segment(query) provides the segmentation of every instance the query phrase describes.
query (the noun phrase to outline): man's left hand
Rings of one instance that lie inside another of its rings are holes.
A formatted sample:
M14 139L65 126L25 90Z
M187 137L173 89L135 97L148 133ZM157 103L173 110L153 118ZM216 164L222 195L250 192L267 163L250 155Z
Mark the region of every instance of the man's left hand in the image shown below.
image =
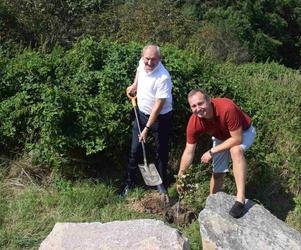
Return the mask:
M148 129L145 127L141 133L138 137L139 137L139 141L141 142L142 140L145 144L146 143L147 133L148 133Z
M210 153L208 152L210 151L208 151L204 153L201 158L201 162L206 164L210 162L212 159L212 157Z

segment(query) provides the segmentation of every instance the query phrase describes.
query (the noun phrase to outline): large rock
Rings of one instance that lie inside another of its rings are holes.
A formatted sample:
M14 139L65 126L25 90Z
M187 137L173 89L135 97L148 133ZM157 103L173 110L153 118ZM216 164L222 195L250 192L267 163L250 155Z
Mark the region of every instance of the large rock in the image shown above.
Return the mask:
M204 250L222 249L237 250L276 250L280 249L293 250L301 250L301 234L297 231L291 228L282 221L278 219L262 206L259 205L249 200L246 201L246 210L243 216L239 219L232 218L228 213L235 200L235 197L234 197L221 192L211 195L207 198L205 209L200 212L199 217L200 228Z
M42 243L39 249L44 250L111 250L159 250L163 249L168 250L172 250L189 249L189 245L187 239L177 230L165 225L162 221L147 219L140 219L142 220L122 221L116 221L102 224L98 222L92 223L56 223L52 231Z

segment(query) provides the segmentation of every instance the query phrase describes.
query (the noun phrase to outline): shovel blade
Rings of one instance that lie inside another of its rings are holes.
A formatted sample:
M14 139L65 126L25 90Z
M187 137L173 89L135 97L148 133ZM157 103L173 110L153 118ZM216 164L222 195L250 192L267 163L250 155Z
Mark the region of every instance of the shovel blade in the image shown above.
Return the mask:
M138 165L143 178L146 185L151 186L156 186L162 184L162 180L154 164L141 164L139 165Z

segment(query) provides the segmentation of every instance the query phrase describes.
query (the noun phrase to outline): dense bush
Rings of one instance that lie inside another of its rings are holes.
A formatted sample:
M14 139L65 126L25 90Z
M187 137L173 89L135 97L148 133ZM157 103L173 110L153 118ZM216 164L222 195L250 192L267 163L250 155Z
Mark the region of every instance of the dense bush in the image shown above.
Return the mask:
M131 106L125 95L125 89L132 82L141 51L142 46L132 43L127 45L114 43L100 42L88 38L80 41L73 48L66 52L59 48L54 49L50 54L30 50L26 50L11 60L7 59L7 63L2 65L2 73L0 93L2 99L0 113L2 124L0 129L1 143L4 148L31 151L39 161L51 165L59 166L63 160L74 157L101 153L104 162L111 162L120 163L120 156L126 155L129 143L131 122L130 117ZM175 114L176 119L182 119L186 114L180 111L186 106L186 94L192 84L196 84L197 78L201 75L203 62L173 47L169 46L163 49L164 61L173 75L175 86L174 90L176 94L175 100L180 110Z
M108 10L95 18L101 31L97 33L106 37L110 37L114 40L125 42L129 41L150 42L148 41L155 42L159 44L170 43L182 48L186 46L187 38L191 36L197 25L196 20L183 15L181 11L175 7L173 1L167 0L162 1L158 0L149 1L147 0L142 0L140 1L126 1L122 4L112 4Z
M133 80L142 45L134 43L125 44L109 42L105 40L99 42L91 38L86 38L75 44L73 48L66 51L59 47L55 48L51 53L46 53L27 49L13 58L2 56L0 62L1 69L0 88L1 103L0 108L0 130L1 146L8 152L29 152L38 162L56 169L60 166L72 169L79 164L67 165L75 159L86 160L96 157L99 170L108 165L117 170L120 165L125 165L130 144L131 116L131 106L125 95L125 89ZM231 64L212 64L208 59L177 48L171 45L162 46L163 63L170 72L173 82L174 112L174 124L171 143L171 166L176 172L185 142L185 128L190 111L187 104L186 95L192 87L202 87L212 96L226 96L236 101L244 110L250 114L257 129L256 141L247 154L249 169L247 189L248 195L260 201L284 218L287 211L292 209L294 203L293 196L300 193L301 160L300 156L301 122L300 106L301 80L300 74L274 63L266 64L249 64L238 66ZM193 197L199 193L197 200L203 201L203 195L208 183L203 181L209 169L199 168L201 172L191 179L200 182L201 187ZM210 146L210 137L203 137L204 141L197 151L201 152ZM274 202L286 201L287 208L274 206ZM233 191L233 182L226 188ZM197 154L196 163L199 158Z
M288 211L294 207L293 195L300 194L301 173L300 162L300 157L301 147L300 143L301 129L300 125L301 121L300 105L301 77L299 73L274 63L269 64L251 64L236 66L232 64L220 65L216 67L216 71L212 78L215 83L223 87L224 91L224 95L234 99L243 109L251 115L253 122L257 129L256 141L247 154L249 169L247 189L247 195L264 203L269 209L277 214L280 218L285 219ZM280 202L284 206L279 206Z
M59 44L69 49L73 42L83 36L91 35L122 42L154 42L162 44L171 43L183 49L191 49L200 53L209 53L214 60L221 61L229 60L240 63L252 60L257 62L276 61L293 68L299 68L301 64L300 45L301 24L300 13L301 8L300 1L290 0L279 0L275 1L267 0L214 1L186 0L173 1L169 0L160 1L156 0L150 1L146 0L134 1L83 0L79 1L63 0L53 0L49 1L43 0L2 0L0 4L0 48L2 47L2 43L9 47L24 45L36 47L43 47L48 50Z
M262 164L269 167L268 172L271 178L279 179L279 173L287 181L283 184L288 186L295 191L299 190L301 172L300 165L300 155L301 147L300 143L301 129L300 124L301 120L300 103L301 78L299 74L282 66L273 63L271 64L252 64L236 67L232 65L224 65L219 68L219 77L218 81L224 82L223 86L228 85L232 90L231 97L235 100L252 116L254 124L257 128L257 140L251 152L258 154L253 156L256 160L253 167L256 169ZM258 183L260 186L265 184Z
M274 60L282 63L287 66L295 68L299 68L301 63L300 48L300 43L301 23L300 14L301 8L300 1L288 0L279 0L275 1L267 0L259 0L251 1L247 0L233 1L177 1L178 7L183 9L184 12L198 19L202 25L197 33L201 33L205 37L203 41L195 35L191 38L193 44L210 42L210 49L214 48L213 52L216 55L221 54L220 60L224 55L217 45L224 42L226 53L228 53L235 48L247 50L249 55L257 62L264 62L267 60ZM202 30L209 24L210 28L214 27L211 34L208 39L205 34L208 29ZM235 49L231 59L235 59L238 51ZM232 38L234 45L229 44L229 38ZM218 34L215 40L212 35Z
M100 13L104 5L104 1L96 0L82 0L78 1L64 0L54 0L50 1L42 0L19 0L21 1L2 0L0 4L0 27L3 26L3 35L0 39L0 41L10 39L13 41L20 42L26 45L38 46L45 45L51 48L57 44L69 47L75 39L79 37L87 31L84 31L92 25L92 20L87 21L91 15L96 12Z
M247 188L247 197L256 200L261 203L283 220L287 219L288 223L300 230L300 196L301 170L300 166L301 138L301 115L300 111L301 103L301 77L299 73L274 63L266 64L249 64L238 66L230 64L215 65L210 75L202 85L208 91L211 96L225 96L233 99L241 106L243 110L250 114L257 131L255 143L247 152L248 167ZM208 181L210 177L209 168L196 162L188 173L188 175L184 181L187 191L184 196L185 202L197 208L203 207L204 196L209 194L209 185ZM225 183L225 191L235 194L235 187L233 178L230 174Z

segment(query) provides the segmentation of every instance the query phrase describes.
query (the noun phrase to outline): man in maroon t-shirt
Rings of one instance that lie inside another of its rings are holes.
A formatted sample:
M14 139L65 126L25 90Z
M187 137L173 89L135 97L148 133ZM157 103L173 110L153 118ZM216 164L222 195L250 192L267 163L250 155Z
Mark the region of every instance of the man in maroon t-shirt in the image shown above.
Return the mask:
M221 190L225 173L229 171L228 167L230 156L233 164L233 170L237 191L236 201L229 212L231 216L238 218L243 215L245 198L245 184L247 169L247 165L244 153L252 144L256 134L255 129L251 124L251 118L246 114L231 100L227 98L209 98L203 90L199 89L193 89L188 95L188 101L193 113L190 118L187 127L187 133L186 146L181 159L178 176L180 177L184 174L186 169L190 166L193 160L198 139L201 134L206 133L212 135L213 147L202 155L201 160L202 163L209 163L212 159L213 169L210 184L210 195ZM177 184L178 193L184 190Z

